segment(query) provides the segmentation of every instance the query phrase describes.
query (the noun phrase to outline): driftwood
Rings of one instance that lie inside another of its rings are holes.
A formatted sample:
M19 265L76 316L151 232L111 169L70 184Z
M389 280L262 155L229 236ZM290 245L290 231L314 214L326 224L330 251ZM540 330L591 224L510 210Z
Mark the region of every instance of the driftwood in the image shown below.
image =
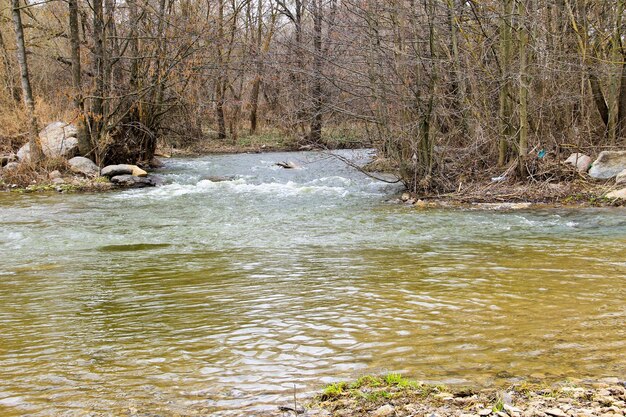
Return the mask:
M279 166L285 169L297 169L301 167L295 163L291 161L283 161L281 162L277 162L275 165Z

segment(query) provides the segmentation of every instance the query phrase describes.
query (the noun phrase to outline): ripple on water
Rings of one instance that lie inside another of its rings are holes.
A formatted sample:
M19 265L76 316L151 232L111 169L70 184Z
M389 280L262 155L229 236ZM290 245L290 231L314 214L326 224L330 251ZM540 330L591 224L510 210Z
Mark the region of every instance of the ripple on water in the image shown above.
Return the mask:
M295 383L299 398L326 383L370 373L397 371L422 380L441 383L508 383L497 375L523 376L536 372L557 376L624 374L626 274L626 213L610 210L537 211L507 213L415 210L383 203L399 188L377 183L332 160L298 154L218 156L166 162L166 187L101 195L72 195L2 202L0 249L0 370L0 406L6 416L126 413L129 407L151 414L234 415L272 409L291 400ZM273 167L273 162L297 158L307 169L289 171ZM234 175L236 180L213 183L201 179L211 175Z

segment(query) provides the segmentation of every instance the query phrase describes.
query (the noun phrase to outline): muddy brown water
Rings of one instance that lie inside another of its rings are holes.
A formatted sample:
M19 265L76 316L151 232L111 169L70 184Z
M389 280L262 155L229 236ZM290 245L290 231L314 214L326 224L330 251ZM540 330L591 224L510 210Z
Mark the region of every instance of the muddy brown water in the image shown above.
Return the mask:
M321 152L284 154L232 155L167 160L163 175L167 184L159 188L96 194L0 195L0 414L4 416L161 415L255 415L290 401L294 384L302 398L327 383L369 373L400 372L411 378L446 384L494 385L540 374L546 378L626 376L626 211L622 209L538 210L500 212L460 210L417 210L385 201L401 190L397 186L377 182ZM303 168L285 171L273 163L290 159ZM363 162L368 151L344 151L341 155ZM225 182L211 182L205 178L216 175L234 176Z

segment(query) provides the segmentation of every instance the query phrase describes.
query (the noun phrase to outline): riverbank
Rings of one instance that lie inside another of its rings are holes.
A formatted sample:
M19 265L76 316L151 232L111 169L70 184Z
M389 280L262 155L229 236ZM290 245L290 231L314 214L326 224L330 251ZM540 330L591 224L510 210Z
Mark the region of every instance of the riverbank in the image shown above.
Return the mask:
M473 182L465 185L461 185L457 191L449 193L433 193L421 194L405 192L391 201L396 203L412 206L418 209L437 208L453 208L498 210L538 208L583 207L622 207L626 204L626 200L609 196L611 192L620 189L612 181L602 182L594 182L580 179L565 182L547 183L504 182L495 183L489 180Z
M352 382L342 382L329 385L309 403L305 415L312 417L359 417L363 416L382 417L403 417L416 416L439 417L590 417L621 417L626 415L626 381L616 377L605 378L600 380L580 380L574 379L550 384L543 382L541 377L517 383L505 389L486 389L458 388L452 389L439 385L430 385L406 379L396 373L380 377L366 376ZM293 405L284 405L276 415L293 415Z
M610 193L620 189L613 180L603 181L595 181L573 171L559 181L517 181L513 178L494 181L492 172L486 172L481 175L475 175L458 184L453 192L441 193L434 191L426 193L413 193L405 192L388 201L415 207L417 209L440 208L450 208L492 210L513 210L518 209L562 207L623 207L626 203L624 198L609 197ZM119 188L102 177L94 178L87 178L71 171L66 162L56 160L49 167L36 171L25 165L20 164L19 168L9 173L5 168L3 177L0 172L0 191L24 193L35 192L98 192L114 190ZM265 141L262 146L258 141L230 144L211 141L199 147L181 149L167 148L160 148L156 158L183 157L197 157L202 155L225 154L261 153L302 151L302 146L290 141L273 143ZM362 167L352 165L369 176L382 177L398 170L386 160L376 159ZM55 171L60 171L61 179L49 175ZM154 159L156 168L162 165L158 159Z
M257 153L278 152L288 152L320 150L359 149L373 146L370 142L357 139L364 136L346 130L330 131L322 144L312 144L305 138L299 139L274 131L269 131L253 135L244 135L234 139L215 139L196 141L189 145L175 146L162 144L160 151L164 154L173 156L190 157L217 154Z

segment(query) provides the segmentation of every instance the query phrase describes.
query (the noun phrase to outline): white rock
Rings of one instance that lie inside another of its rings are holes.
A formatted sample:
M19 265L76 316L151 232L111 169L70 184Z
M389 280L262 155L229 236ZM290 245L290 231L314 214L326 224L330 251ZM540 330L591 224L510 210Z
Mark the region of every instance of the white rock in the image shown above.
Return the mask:
M100 174L100 170L98 166L94 162L87 158L78 156L68 160L68 163L72 172L82 174L88 177L95 177Z
M625 169L618 174L616 178L616 183L617 185L626 184L626 169Z
M621 172L626 169L626 151L603 151L593 163L589 171L589 175L593 178L598 179L609 179L617 176Z
M385 404L374 411L372 414L373 417L387 417L391 416L395 414L395 409L392 405L388 404Z
M570 417L558 408L550 408L552 409L547 409L543 411L550 416L557 417Z
M144 177L148 176L148 173L144 170L138 167L139 166L134 166L132 170L131 175L139 177Z
M605 195L607 196L604 197L611 199L621 199L626 200L626 188L624 188L622 189L613 191Z
M39 138L44 155L49 158L72 158L78 154L77 128L73 125L58 121L47 125L39 134ZM28 142L16 153L20 161L30 159L30 147Z
M102 176L111 177L122 175L131 175L137 177L147 177L148 173L144 170L140 168L136 165L126 164L119 164L117 165L110 165L103 168L100 173Z
M564 162L565 164L569 164L577 167L577 170L582 173L583 172L587 172L592 162L592 158L584 154L578 153L572 153Z

